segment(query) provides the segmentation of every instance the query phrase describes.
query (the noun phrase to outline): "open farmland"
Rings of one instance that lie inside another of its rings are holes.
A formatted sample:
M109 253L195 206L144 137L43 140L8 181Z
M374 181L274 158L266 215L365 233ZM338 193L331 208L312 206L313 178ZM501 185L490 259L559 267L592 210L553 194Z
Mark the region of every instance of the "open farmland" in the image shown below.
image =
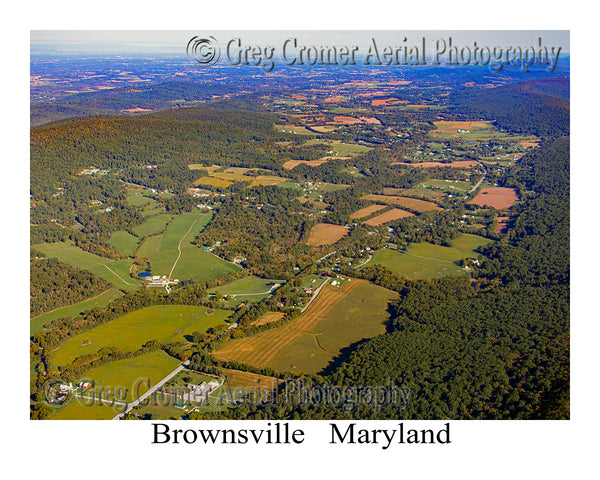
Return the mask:
M315 246L330 245L335 243L349 233L347 228L343 226L323 223L319 223L312 228L307 243L311 246Z
M232 312L221 310L211 310L205 307L176 305L162 305L143 308L126 314L113 321L96 327L69 339L52 353L53 363L57 365L67 365L76 358L85 355L92 354L105 347L113 346L125 351L132 351L138 349L146 342L152 340L167 343L179 341L185 341L184 335L188 335L195 331L205 332L209 328L222 324Z
M467 273L454 262L466 258L476 258L478 254L474 250L479 247L487 244L492 241L478 235L466 234L461 234L451 242L451 247L447 247L425 243L411 244L405 252L386 248L375 251L369 265L379 264L398 274L405 276L410 279L427 279L438 278L450 275L463 275Z
M236 306L242 303L255 303L269 296L271 291L274 289L276 284L282 285L285 281L279 280L265 279L253 276L248 276L220 286L208 290L208 294L213 294L218 293L223 295L227 295L227 304L230 306Z
M253 388L267 389L272 390L276 388L278 384L283 383L283 380L272 377L244 371L223 368L221 370L227 381L228 386L232 388L240 388L244 389Z
M356 211L351 214L350 217L352 219L358 219L366 217L376 212L386 208L385 206L381 205L371 205L369 206L364 208Z
M54 257L73 266L87 270L112 283L115 287L129 291L136 290L141 284L129 276L129 270L132 264L132 260L114 260L98 256L89 252L85 251L69 242L57 242L55 243L48 243L36 244L31 247L45 254L49 258Z
M307 165L308 166L317 166L322 165L322 164L327 162L329 158L322 158L324 159L314 160L290 160L284 163L283 167L288 170L291 170L298 165L303 164Z
M407 208L420 212L435 210L443 210L439 205L427 201L406 197L387 195L370 194L363 197L363 199Z
M148 380L152 387L177 367L181 363L176 359L159 350L147 353L137 357L119 360L87 371L81 377L94 382L94 387L85 391L85 395L91 397L96 391L96 399L100 394L100 389L111 387L120 393L115 393L115 399L131 402L147 391ZM112 407L105 404L101 406L87 406L82 403L86 402L91 403L91 399L75 399L69 405L55 413L51 418L56 419L111 419L123 409L116 405ZM142 378L144 382L137 382Z
M126 231L122 230L113 233L109 241L109 245L116 249L118 252L123 253L130 256L133 256L137 248L140 239L132 235Z
M136 234L141 237L155 235L159 233L164 230L166 226L170 221L174 217L169 214L160 214L155 216L150 217L147 221L140 225L134 228Z
M377 226L382 225L388 222L411 216L414 216L414 214L403 210L394 208L382 214L372 218L364 222L367 225L373 226Z
M194 185L209 185L215 187L222 188L226 188L233 184L233 182L228 180L221 179L208 176L205 176L194 182Z
M281 320L285 315L284 313L280 312L267 312L259 318L251 323L251 325L258 326L264 325L272 322Z
M469 201L468 203L478 205L483 207L486 206L498 209L499 210L510 207L519 199L517 192L514 188L494 187L483 188L476 197Z
M242 268L234 265L191 243L195 236L200 233L212 218L212 214L207 214L196 211L176 216L169 225L164 234L146 238L139 248L138 256L150 258L153 275L164 275L180 279L195 279L199 281L205 281L225 273Z
M389 301L397 297L396 293L362 280L353 279L337 287L326 285L316 299L302 315L283 326L249 337L229 341L221 348L213 353L215 358L223 360L235 360L259 367L270 367L279 371L291 371L313 373L321 371L338 355L341 349L364 338L369 338L385 332L384 322L387 317L386 309Z

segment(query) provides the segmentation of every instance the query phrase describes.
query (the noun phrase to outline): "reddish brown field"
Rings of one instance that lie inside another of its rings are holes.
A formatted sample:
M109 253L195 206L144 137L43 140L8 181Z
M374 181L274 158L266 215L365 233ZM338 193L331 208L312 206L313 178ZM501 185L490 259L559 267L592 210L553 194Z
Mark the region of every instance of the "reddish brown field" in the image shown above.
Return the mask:
M341 96L332 96L334 97L329 97L324 100L324 103L337 103L343 100L345 98Z
M280 320L281 319L285 316L285 314L281 312L267 312L259 318L253 322L252 321L251 325L258 326L265 325L265 324Z
M290 170L300 164L305 164L309 166L318 166L328 161L328 159L324 158L323 159L315 160L290 160L284 163L283 166L285 169Z
M345 226L323 223L318 223L311 230L307 244L311 246L315 246L330 245L335 243L348 234L348 230Z
M539 142L532 142L526 141L522 141L518 143L520 144L518 145L525 147L535 147L539 146Z
M414 216L414 214L403 210L397 209L393 209L373 218L364 222L366 224L372 226L377 226L382 225L388 222L411 216Z
M297 94L292 94L291 97L292 99L297 100L306 100L307 98L306 96Z
M506 216L498 216L497 219L497 223L498 221L495 231L497 233L504 233L506 230L508 221L510 217Z
M430 168L441 167L464 168L469 168L477 166L477 162L468 160L470 161L458 161L450 163L434 162L407 163L401 162L395 162L391 165L404 165L413 167L418 168Z
M487 206L495 208L499 210L510 207L514 202L518 200L518 195L515 189L511 188L497 187L483 188L477 196L468 202L470 204L475 204L481 206Z
M367 207L354 212L350 216L351 219L358 219L366 217L374 213L383 209L387 208L386 206L382 205L371 205Z
M334 122L332 122L336 124L347 125L351 125L362 122L358 119L353 117L339 115L334 117Z
M372 194L361 197L366 200L381 202L406 208L420 212L435 210L443 210L440 206L434 203L422 200L412 198L390 195L385 195Z
M375 124L380 125L381 123L377 118L371 117L362 117L361 115L360 120L368 124Z
M379 99L375 99L371 101L371 105L374 106L383 106L392 105L396 104L407 103L406 101L402 101L394 97L388 97L390 98Z

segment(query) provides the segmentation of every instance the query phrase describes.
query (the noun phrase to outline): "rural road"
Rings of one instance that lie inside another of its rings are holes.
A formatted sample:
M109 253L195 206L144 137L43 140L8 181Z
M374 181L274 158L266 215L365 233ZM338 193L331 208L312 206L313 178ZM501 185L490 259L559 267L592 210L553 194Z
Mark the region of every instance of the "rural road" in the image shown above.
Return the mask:
M321 285L314 291L313 295L308 303L301 311L302 314L310 305L316 298L324 286L324 285L328 283L330 279L328 276Z
M105 269L106 268L118 278L123 282L128 285L135 286L137 286L131 283L130 283L125 280L115 272L109 267L105 264L104 265Z
M484 174L482 178L479 181L467 194L468 195L469 195L478 188L485 179L488 173L486 168L485 165L478 161L476 161L484 170Z
M173 272L181 256L181 245L186 236L188 235L198 220L194 220L194 221L188 230L182 237L179 242L178 247L178 255L172 267L168 277L170 281Z
M141 402L151 395L159 388L185 368L190 363L189 359L180 365L169 374L166 376L155 385L133 402L129 403L125 411L118 414L112 420L117 420L130 411L135 407Z

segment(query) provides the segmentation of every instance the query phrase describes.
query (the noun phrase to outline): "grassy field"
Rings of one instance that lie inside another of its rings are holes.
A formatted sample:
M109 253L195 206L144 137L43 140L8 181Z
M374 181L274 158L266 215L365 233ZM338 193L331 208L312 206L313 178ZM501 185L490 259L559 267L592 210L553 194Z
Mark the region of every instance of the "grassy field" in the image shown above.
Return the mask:
M196 210L190 213L176 216L168 226L164 234L146 238L140 247L137 255L150 258L153 275L168 275L172 272L171 277L181 279L195 279L199 281L205 281L225 273L241 269L241 268L217 257L204 249L193 245L191 242L197 234L201 232L211 219L212 214L207 214ZM181 254L174 269L173 267L179 255L179 246L181 250Z
M390 249L382 249L375 252L372 259L367 265L379 264L397 273L412 279L429 279L452 275L462 275L467 273L454 262L467 258L476 258L475 248L485 245L491 241L480 236L468 234L462 234L451 242L452 247L445 247L426 243L412 244L405 253Z
M129 276L129 270L132 264L132 260L114 260L101 257L83 250L69 242L57 242L55 243L34 244L32 247L43 253L48 257L54 257L64 262L89 271L110 282L116 287L129 291L136 290L141 284Z
M372 149L371 148L363 145L353 144L335 143L331 144L331 148L337 155L342 156L355 156L359 154L364 153Z
M119 360L85 372L82 378L94 381L94 388L86 391L86 396L91 396L94 391L97 399L100 395L100 389L110 387L116 390L115 399L124 399L127 403L137 399L138 392L141 395L147 391L147 381L154 385L167 375L180 364L179 360L171 357L162 351L155 351L130 359ZM91 404L93 400L79 399L75 398L67 407L56 412L50 419L112 419L123 408L116 405L112 407L106 405L100 406L87 406L80 404L86 401ZM139 383L140 389L136 388Z
M147 221L140 225L134 228L135 233L141 237L155 235L163 230L165 227L173 217L172 215L168 214L160 214L155 216L150 217Z
M97 352L103 347L114 346L124 351L136 350L149 340L155 340L166 343L180 341L185 341L184 335L188 335L195 331L205 332L208 328L221 324L232 313L229 311L217 310L208 315L209 309L197 306L164 305L148 307L126 314L115 320L78 335L68 340L52 353L54 365L66 365L72 362L76 357Z
M283 326L245 338L230 341L212 354L217 358L224 360L236 360L255 366L267 366L280 371L291 371L311 373L319 372L328 365L330 361L338 355L341 349L357 341L383 333L385 329L383 322L387 317L387 303L396 297L396 293L361 280L354 279L337 288L327 284L317 298L302 315Z
M205 176L194 182L194 185L208 185L221 188L226 188L230 186L233 182L226 180L216 178L207 176Z
M140 240L126 231L121 230L113 233L109 241L109 245L116 249L118 252L123 253L130 256L133 256L137 248L138 244Z
M285 282L279 280L265 279L253 276L249 276L234 281L230 283L208 290L208 294L217 292L228 296L227 305L232 306L236 306L242 303L254 303L267 297L272 287L269 283L277 283L281 284Z
M123 295L122 292L115 288L111 288L97 296L81 302L54 310L32 318L30 322L30 334L33 335L42 330L44 326L59 318L74 317L81 313L96 307L103 307L107 305L115 299Z
M251 325L258 326L264 325L275 321L281 320L285 315L284 313L280 312L267 312L259 318L251 323Z

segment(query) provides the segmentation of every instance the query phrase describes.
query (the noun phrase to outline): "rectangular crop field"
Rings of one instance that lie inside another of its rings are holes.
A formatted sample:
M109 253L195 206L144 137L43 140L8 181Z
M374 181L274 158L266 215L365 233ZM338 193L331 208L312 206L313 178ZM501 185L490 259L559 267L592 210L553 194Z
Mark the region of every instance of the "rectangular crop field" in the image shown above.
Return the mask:
M397 220L403 218L414 216L414 214L403 210L395 208L368 220L364 222L367 225L373 226L377 226L382 225L391 221Z
M514 188L494 187L484 188L478 193L476 197L469 201L468 203L483 206L493 207L499 210L512 206L519 198L517 192Z
M367 207L354 212L350 216L351 219L358 219L363 218L369 216L374 213L383 209L387 208L386 206L382 205L371 205Z
M95 353L102 348L110 346L117 347L126 352L136 350L149 340L167 343L185 340L184 336L196 331L204 332L209 328L221 324L231 315L231 311L213 310L199 306L161 305L148 307L125 314L117 319L70 338L52 353L53 363L60 366L67 365L80 356Z
M421 212L435 210L444 210L440 206L431 202L400 196L386 195L370 194L363 197L363 199L398 206Z
M270 367L279 371L290 371L310 373L317 373L327 366L339 353L341 349L364 338L369 338L385 332L384 322L387 317L388 302L398 297L396 293L362 280L352 279L337 287L326 285L316 299L302 315L283 326L245 338L232 340L212 354L217 358L223 360L235 360L259 367Z

